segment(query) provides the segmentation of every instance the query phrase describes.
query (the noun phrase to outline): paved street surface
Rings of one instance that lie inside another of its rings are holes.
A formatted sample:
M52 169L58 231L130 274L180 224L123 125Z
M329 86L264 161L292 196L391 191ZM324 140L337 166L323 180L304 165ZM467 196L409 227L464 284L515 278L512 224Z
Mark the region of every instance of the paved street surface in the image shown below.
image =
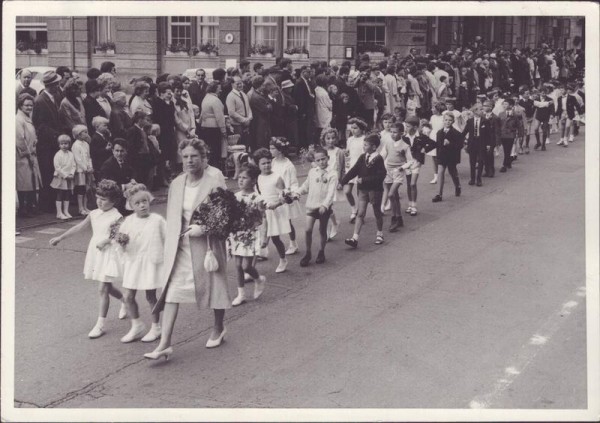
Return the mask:
M502 408L565 409L587 407L585 311L584 140L583 132L569 148L557 147L555 134L547 151L520 156L510 172L485 180L482 188L468 186L468 160L465 154L459 168L464 194L456 199L450 177L443 203L431 203L437 186L430 185L432 166L429 158L419 181L419 216L405 216L406 225L396 234L388 234L389 212L385 222L385 245L374 246L374 221L371 210L357 250L351 251L342 241L353 233L348 223L349 209L341 194L334 208L344 223L338 237L327 246L327 264L299 268L300 254L291 258L287 273L275 275L276 260L272 246L270 260L258 265L268 278L268 287L259 301L247 303L226 313L227 340L220 348L209 350L203 347L211 331L212 313L183 304L174 332L174 354L169 361L149 362L142 357L157 344L121 344L118 339L128 331L130 322L117 320L118 303L111 303L106 335L94 341L86 338L97 317L97 285L82 279L82 270L89 234L78 236L51 248L47 240L73 223L61 223L22 231L16 247L16 321L15 406L82 408L123 407L251 407ZM149 325L149 310L143 295L137 295L144 321ZM237 291L232 265L229 282L232 299ZM295 223L301 234L304 224L301 219ZM164 203L154 209L164 214Z

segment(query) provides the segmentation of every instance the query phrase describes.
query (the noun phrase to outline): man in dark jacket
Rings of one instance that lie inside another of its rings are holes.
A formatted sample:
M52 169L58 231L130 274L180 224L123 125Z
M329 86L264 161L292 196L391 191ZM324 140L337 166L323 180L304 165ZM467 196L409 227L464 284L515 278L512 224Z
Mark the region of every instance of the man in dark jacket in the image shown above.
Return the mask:
M192 81L188 90L192 103L196 105L201 109L202 100L204 99L208 85L206 81L206 73L204 69L196 69L196 80L192 80Z
M100 173L101 179L108 179L116 182L123 191L125 186L125 185L135 181L134 177L134 170L126 158L127 154L126 140L117 137L113 142L113 146L112 150L113 156L106 160L102 165L100 169ZM121 214L126 215L131 214L131 211L126 211L124 197L119 203L115 205Z
M293 94L295 99L295 102L298 107L298 127L299 147L307 147L313 141L315 105L315 96L314 89L310 81L310 77L311 71L309 66L302 66L300 77L295 85Z
M514 113L513 109L514 105L514 100L509 98L503 101L503 106L505 110L499 114L500 124L500 131L501 143L503 147L504 155L503 165L499 172L503 173L512 168L512 161L511 154L514 142L517 135L522 127L522 119Z
M59 148L57 143L58 137L61 133L61 125L59 120L58 109L61 100L59 82L62 78L53 71L48 71L43 74L42 81L46 89L35 99L32 117L33 124L36 130L38 140L37 149L37 153L42 181L42 187L40 191L39 203L40 209L46 212L52 212L54 209L54 195L50 184L53 178L54 170L53 160L55 154Z

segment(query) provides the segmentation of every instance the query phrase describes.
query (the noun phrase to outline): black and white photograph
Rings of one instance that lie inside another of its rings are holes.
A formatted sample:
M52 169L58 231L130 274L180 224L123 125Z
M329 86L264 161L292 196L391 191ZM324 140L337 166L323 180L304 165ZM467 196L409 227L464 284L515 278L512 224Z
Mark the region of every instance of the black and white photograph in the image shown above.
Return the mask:
M3 3L2 282L2 421L595 421L600 418L599 281L598 4L586 2L284 2L11 1Z

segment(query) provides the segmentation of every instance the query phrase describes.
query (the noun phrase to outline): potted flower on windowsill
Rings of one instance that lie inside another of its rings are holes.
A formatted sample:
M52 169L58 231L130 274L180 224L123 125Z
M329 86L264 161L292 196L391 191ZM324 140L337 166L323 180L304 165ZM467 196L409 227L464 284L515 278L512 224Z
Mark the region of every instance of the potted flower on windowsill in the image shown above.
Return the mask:
M283 57L293 59L304 59L308 58L309 53L306 47L304 46L296 46L294 47L290 47L285 50L284 53Z
M358 46L357 50L358 54L368 54L370 58L381 58L389 56L390 50L384 45L372 43L365 43L367 44L362 44Z
M192 49L192 55L197 56L210 56L214 57L218 55L218 46L209 42L205 43L203 43L198 46L194 46Z
M184 44L179 43L175 44L169 44L166 53L166 55L171 56L189 56L190 52L190 47L188 47Z
M250 57L273 57L274 49L274 47L266 45L258 44L252 44L249 51Z
M115 53L115 43L108 41L109 42L104 42L96 46L95 47L95 54L114 55Z
M19 41L17 41L16 48L18 53L21 54L28 54L29 47L29 43L27 41L21 40Z

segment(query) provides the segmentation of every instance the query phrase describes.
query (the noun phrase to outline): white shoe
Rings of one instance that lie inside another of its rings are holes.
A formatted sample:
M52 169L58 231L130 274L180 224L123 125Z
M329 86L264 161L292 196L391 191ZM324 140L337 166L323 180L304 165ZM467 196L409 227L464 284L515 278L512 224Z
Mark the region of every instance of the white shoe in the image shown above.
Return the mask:
M295 245L290 245L286 251L285 254L288 255L293 255L297 253L298 251L298 247Z
M103 327L102 326L97 324L89 333L88 336L89 338L94 339L101 337L104 333Z
M122 303L119 310L118 318L121 320L125 319L127 316L127 312L126 305L123 301Z
M437 179L438 181L437 174L430 182L430 184L437 184Z
M254 279L249 274L244 272L244 281L253 281Z
M244 294L242 294L240 293L232 302L232 306L238 306L244 303L246 299ZM257 281L256 283L258 283Z
M568 140L569 143L573 143L574 141L574 137L572 136L570 136Z
M70 213L66 212L68 213L64 213L64 216L68 219L69 219L73 218L72 214L71 216Z
M161 327L159 326L153 326L148 332L141 340L143 342L153 342L161 337Z
M275 272L277 273L281 273L285 271L287 267L288 263L288 260L286 259L280 259L280 261L278 267L277 267Z
M206 348L214 348L220 346L225 335L227 331L226 327L223 327L223 330L218 338L214 340L209 339L206 344Z
M329 234L328 239L334 239L338 232L338 225L336 224L332 224L331 230Z
M70 218L63 214L57 214L56 218L62 220L67 220Z
M145 323L144 325L143 323L138 326L132 326L130 330L126 335L121 338L121 342L123 343L127 343L132 342L141 338L146 330Z
M261 296L264 291L266 284L266 277L262 275L260 277L259 275L259 280L255 282L254 293L254 298L255 300L259 298Z
M556 144L556 145L560 145L564 144L564 140L562 137Z

